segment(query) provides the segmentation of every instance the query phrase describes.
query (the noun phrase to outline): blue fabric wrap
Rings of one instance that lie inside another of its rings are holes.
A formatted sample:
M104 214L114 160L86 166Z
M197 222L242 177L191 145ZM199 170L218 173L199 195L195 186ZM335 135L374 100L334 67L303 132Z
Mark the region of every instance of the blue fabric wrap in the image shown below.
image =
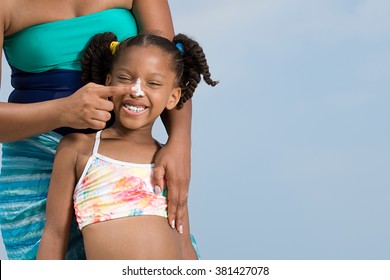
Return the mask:
M0 220L2 235L9 259L35 259L37 252L45 221L46 200L54 158L57 146L62 136L54 132L49 132L25 140L9 143L4 143L2 147L2 164L0 174ZM85 259L82 237L75 221L73 221L71 233L70 246L66 258L69 259Z

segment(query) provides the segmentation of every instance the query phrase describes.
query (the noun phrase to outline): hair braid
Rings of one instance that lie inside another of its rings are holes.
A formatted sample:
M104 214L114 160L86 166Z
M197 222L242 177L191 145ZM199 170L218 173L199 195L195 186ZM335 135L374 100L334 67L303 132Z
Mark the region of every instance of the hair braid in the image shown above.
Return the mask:
M195 41L183 34L179 34L174 37L173 41L175 44L179 43L183 44L184 52L182 59L184 66L183 73L181 77L180 86L182 89L182 95L177 107L182 108L185 102L190 99L193 95L197 87L200 82L202 77L205 82L210 86L214 86L218 84L218 82L211 79L211 75L205 54L202 47Z
M117 40L116 35L110 32L105 32L107 33L98 34L93 37L88 46L81 60L82 70L82 81L85 83L92 82L100 84L105 84L107 74L108 74L112 66L113 56L110 49L110 43Z

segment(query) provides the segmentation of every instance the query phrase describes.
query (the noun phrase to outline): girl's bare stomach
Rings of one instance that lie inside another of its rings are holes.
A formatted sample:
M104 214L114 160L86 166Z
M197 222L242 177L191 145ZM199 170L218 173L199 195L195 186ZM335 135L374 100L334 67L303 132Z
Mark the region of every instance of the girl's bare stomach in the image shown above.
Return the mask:
M87 259L98 259L102 260L117 259L182 259L180 243L180 236L178 232L170 227L166 218L158 216L134 216L121 218L102 222L88 225L82 231Z

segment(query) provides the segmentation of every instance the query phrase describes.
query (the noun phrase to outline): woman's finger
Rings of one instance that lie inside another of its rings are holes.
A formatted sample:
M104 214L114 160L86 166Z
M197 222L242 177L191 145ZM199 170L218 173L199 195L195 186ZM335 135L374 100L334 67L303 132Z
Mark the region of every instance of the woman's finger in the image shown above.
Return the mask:
M155 165L152 176L152 183L154 187L154 190L156 194L160 194L162 192L165 187L165 183L164 179L165 169L157 163L155 163Z
M110 120L111 116L110 112L103 110L95 110L94 114L93 115L92 120L100 121L105 122L106 122Z
M176 218L177 209L179 201L179 193L180 191L178 187L175 183L174 180L171 180L167 179L168 191L168 216L168 220L172 228L177 228L181 225L177 223Z
M179 199L176 210L176 228L180 234L183 234L184 228L183 230L184 219L184 215L186 210L187 204L187 199L180 199L179 197Z
M132 86L99 86L93 89L93 91L101 98L105 99L109 97L115 96L119 96L129 94L135 91L132 90Z

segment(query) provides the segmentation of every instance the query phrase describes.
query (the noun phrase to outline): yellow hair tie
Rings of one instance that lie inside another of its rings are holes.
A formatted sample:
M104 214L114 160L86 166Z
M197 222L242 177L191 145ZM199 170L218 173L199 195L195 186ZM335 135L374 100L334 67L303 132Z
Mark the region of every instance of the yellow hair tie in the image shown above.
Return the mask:
M111 53L114 55L116 51L117 47L119 44L119 42L117 41L113 41L112 43L111 41L110 47Z

